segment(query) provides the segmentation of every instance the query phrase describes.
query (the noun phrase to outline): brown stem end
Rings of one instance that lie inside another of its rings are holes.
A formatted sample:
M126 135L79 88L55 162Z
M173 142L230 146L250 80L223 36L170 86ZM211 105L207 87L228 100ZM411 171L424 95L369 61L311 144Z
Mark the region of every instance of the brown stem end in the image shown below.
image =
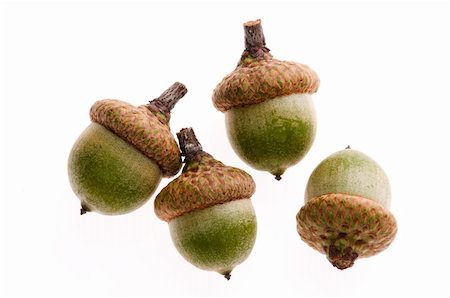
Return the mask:
M278 182L279 181L282 179L281 175L276 175L275 178Z
M352 267L355 261L358 257L360 255L354 251L353 251L352 247L346 247L342 249L340 249L337 245L333 244L329 246L327 253L327 257L333 266L341 270L343 270Z
M344 149L351 149L350 145L346 145L348 146Z
M170 117L170 113L173 108L178 101L187 93L187 89L183 83L176 82L166 90L157 98L151 101L150 101L148 105L151 110L152 106L158 108L162 112Z
M224 277L228 280L230 280L231 276L231 272L226 272L228 273L224 274Z
M241 58L243 60L250 56L257 59L264 59L272 56L267 52L271 51L266 47L265 38L262 27L260 19L253 21L249 21L244 23L245 43L245 50Z
M191 160L198 154L203 152L202 146L196 137L193 129L191 128L183 128L177 134L177 136L179 143L181 151L181 155L185 157L185 163L187 163Z
M265 38L262 27L260 18L257 20L253 21L249 21L245 23L244 22L245 42L245 46L246 50L250 50L253 48L261 48L265 47Z
M88 211L83 208L81 208L80 211L80 215L83 215L87 213L87 212Z

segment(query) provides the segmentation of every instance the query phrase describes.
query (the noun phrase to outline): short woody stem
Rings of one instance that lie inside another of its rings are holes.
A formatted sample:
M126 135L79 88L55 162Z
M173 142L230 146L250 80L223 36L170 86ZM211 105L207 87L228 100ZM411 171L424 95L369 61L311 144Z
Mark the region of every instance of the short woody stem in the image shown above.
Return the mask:
M196 137L194 132L192 128L183 128L177 134L181 151L182 156L185 156L185 163L186 163L191 160L198 154L203 152L202 146L201 145Z
M165 91L157 98L151 101L150 100L150 104L158 108L164 113L170 113L170 112L178 101L187 93L187 88L182 83L176 82L174 84Z
M266 46L266 40L263 33L261 24L261 20L257 20L255 21L250 21L244 24L245 40L245 48L244 52L241 57L241 61L246 61L247 58L250 58L258 60L267 60L272 58L269 52L270 51Z
M260 19L253 21L251 21L244 23L245 39L245 46L247 50L251 49L252 48L261 48L265 46L265 39Z
M344 233L340 233L338 238L330 244L327 250L327 259L331 262L333 266L341 270L347 269L353 265L355 261L359 256L359 254L353 250L352 246L347 246L346 236L348 236Z

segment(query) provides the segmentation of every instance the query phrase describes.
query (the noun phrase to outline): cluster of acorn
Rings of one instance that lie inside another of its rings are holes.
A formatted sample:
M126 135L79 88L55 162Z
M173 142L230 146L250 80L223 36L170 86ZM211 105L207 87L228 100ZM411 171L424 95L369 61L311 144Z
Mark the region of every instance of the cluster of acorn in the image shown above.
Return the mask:
M81 214L92 211L109 215L123 214L135 210L149 200L162 178L175 176L182 166L182 155L184 165L181 175L169 183L157 196L154 203L156 215L168 223L174 244L182 256L198 268L219 272L229 279L231 270L249 256L256 238L256 217L250 198L255 190L255 183L250 175L240 169L224 165L203 150L191 128L186 128L177 133L179 148L169 128L170 112L176 102L188 92L184 85L176 82L160 96L147 104L136 107L120 100L101 100L93 104L90 113L92 122L75 143L69 157L69 177L73 189L81 201ZM242 159L253 168L270 172L279 180L287 168L298 163L309 151L315 137L316 121L311 95L317 91L319 84L317 74L306 65L274 59L266 46L260 20L245 23L245 49L235 70L224 78L214 90L213 101L216 108L225 113L228 136L233 148ZM385 249L394 239L396 232L396 221L389 211L390 187L385 173L377 163L366 155L349 147L328 157L317 166L309 178L305 193L305 204L297 214L297 230L302 240L325 255L336 268L343 269L350 267L358 257L368 257Z

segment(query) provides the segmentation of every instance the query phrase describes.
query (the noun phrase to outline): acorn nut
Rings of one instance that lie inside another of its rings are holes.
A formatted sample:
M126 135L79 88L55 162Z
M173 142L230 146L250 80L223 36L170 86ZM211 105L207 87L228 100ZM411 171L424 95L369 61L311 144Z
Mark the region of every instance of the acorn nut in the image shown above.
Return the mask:
M91 123L80 136L73 146L69 156L68 167L69 180L74 191L81 201L81 214L92 211L108 215L115 215L128 213L142 206L151 196L159 184L162 177L171 177L178 173L182 165L180 152L175 139L170 131L169 123L171 110L178 101L188 91L182 83L175 83L157 98L144 105L137 107L123 101L111 99L100 100L94 103L90 110Z
M171 236L174 244L181 255L188 261L200 269L218 272L229 279L233 268L244 261L249 255L255 243L257 226L255 213L250 198L255 191L255 184L251 176L242 170L227 166L213 158L210 154L204 152L194 133L193 128L184 128L177 134L185 164L181 175L169 183L157 196L154 203L156 215L161 219L168 222Z
M296 164L307 154L313 143L316 131L316 116L311 97L317 90L319 86L319 79L316 73L306 65L288 61L281 61L273 58L266 46L260 20L244 23L245 39L245 49L235 70L229 74L218 84L213 93L212 99L216 108L225 114L226 127L229 140L234 150L240 158L255 169L271 172L278 181L286 169Z
M370 257L386 249L394 240L397 230L396 220L389 210L391 195L390 185L387 176L380 166L372 159L364 153L348 148L335 153L325 159L314 169L308 181L305 193L305 204L297 214L297 230L303 241L320 252L326 254L331 264L341 270L351 267L357 258Z

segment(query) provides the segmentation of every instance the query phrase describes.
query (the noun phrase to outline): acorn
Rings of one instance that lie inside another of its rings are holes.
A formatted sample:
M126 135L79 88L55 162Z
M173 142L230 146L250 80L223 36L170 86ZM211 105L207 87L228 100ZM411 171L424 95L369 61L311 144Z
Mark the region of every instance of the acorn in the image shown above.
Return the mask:
M313 171L308 181L305 193L305 204L297 214L297 230L302 240L315 249L326 255L331 264L341 270L351 267L357 258L363 258L372 256L386 249L394 240L397 230L396 220L389 210L391 197L391 191L389 181L384 171L375 161L365 154L347 147L347 149L335 153L323 160Z
M170 112L179 99L186 95L187 89L182 83L175 83L157 98L145 105L135 106L120 100L108 99L96 101L89 111L92 122L80 136L73 146L69 156L68 167L69 179L73 190L81 202L81 214L92 211L107 215L117 215L131 212L146 203L159 184L162 177L170 177L176 175L182 166L180 152L176 141L169 128Z
M168 222L172 240L177 250L186 260L200 269L217 272L230 279L233 268L244 261L249 255L255 243L257 226L256 217L250 198L255 191L255 184L251 176L241 169L227 166L202 150L192 128L184 128L177 135L185 164L181 175L165 186L157 196L154 203L156 215L161 219Z
M235 152L242 160L255 169L271 172L278 181L286 169L296 164L307 154L313 143L316 132L316 117L311 95L316 92L319 86L319 79L316 73L306 65L293 62L274 59L267 48L260 20L244 23L245 39L245 49L235 70L229 74L218 84L213 93L212 99L215 107L225 114L226 127L229 140Z

